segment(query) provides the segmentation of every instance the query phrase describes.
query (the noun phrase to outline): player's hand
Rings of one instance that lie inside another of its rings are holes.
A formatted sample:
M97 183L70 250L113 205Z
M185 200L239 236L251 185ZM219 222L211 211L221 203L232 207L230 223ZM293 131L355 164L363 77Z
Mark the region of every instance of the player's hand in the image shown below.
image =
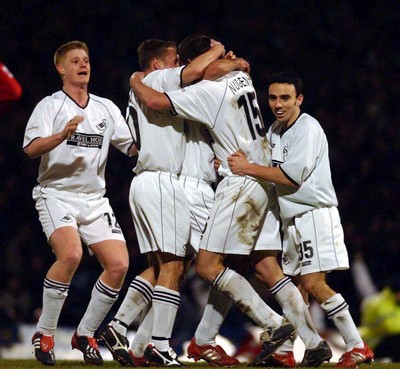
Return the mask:
M238 175L242 175L242 176L247 174L247 170L250 164L247 159L243 152L239 151L237 151L227 158L228 163L229 167L232 172L233 173Z
M225 54L224 59L236 60L235 59L237 58L235 54L234 54L232 50L229 51Z
M246 73L250 73L250 65L245 59L241 58L239 58L235 59L235 60L238 65L238 67L237 69Z
M77 130L78 125L84 120L84 117L79 115L77 115L74 117L69 121L67 123L63 130L62 135L64 138L65 139L69 139L73 133Z
M220 42L213 39L211 39L210 45L212 49L214 49L219 57L223 57L225 54L225 49L224 45Z
M142 80L145 76L144 72L138 71L132 74L130 78L130 86L133 90L135 85L135 84L142 81Z
M214 168L217 173L219 168L221 164L221 163L215 156L214 158Z

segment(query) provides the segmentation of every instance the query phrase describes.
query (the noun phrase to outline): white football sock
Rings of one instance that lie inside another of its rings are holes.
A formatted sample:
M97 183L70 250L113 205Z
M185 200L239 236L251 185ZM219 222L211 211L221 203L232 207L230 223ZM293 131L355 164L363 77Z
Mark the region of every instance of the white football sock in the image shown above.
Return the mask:
M170 348L169 342L172 332L180 302L180 293L157 284L154 289L152 302L154 311L154 319L152 333L152 340L156 349L159 351L166 351Z
M283 317L278 314L273 310L264 302L251 285L244 277L229 268L225 268L222 272L220 272L212 283L212 287L230 297L235 303L238 308L249 317L264 330L273 329L280 327L283 321Z
M125 336L127 335L127 329L137 316L151 301L153 292L153 288L152 284L140 276L137 276L131 283L124 299L119 309L111 323L117 332Z
M43 303L41 315L37 324L36 330L46 335L54 335L56 330L60 314L65 301L67 297L70 285L52 280L48 278L44 278L43 297Z
M216 337L225 318L234 302L228 297L212 288L210 288L209 291L208 301L204 310L202 318L195 332L195 340L198 345L203 345L208 344L216 347Z
M348 305L344 299L340 294L336 294L321 304L321 306L328 318L332 320L339 332L342 336L345 342L346 346L346 352L351 351L354 347L359 348L364 347L364 344L356 326L350 314Z
M148 311L146 306L142 314L145 314L132 341L131 345L131 349L133 353L136 357L144 357L144 352L146 348L150 342L151 337L154 318L154 310L152 306L148 305L149 309Z
M294 325L298 334L302 340L307 350L308 349L316 348L322 340L315 328L309 311L299 290L291 281L289 277L284 277L273 286L269 291L270 293L274 295L276 299L282 308L284 315L290 323Z
M287 353L289 352L293 352L294 348L294 344L297 336L296 334L294 335L285 341L283 342L285 343L281 344L275 352L278 354L282 355Z
M93 337L96 330L97 330L114 303L118 299L119 290L114 289L104 284L99 278L96 282L93 288L90 302L84 315L77 329L77 334L80 336L84 336Z

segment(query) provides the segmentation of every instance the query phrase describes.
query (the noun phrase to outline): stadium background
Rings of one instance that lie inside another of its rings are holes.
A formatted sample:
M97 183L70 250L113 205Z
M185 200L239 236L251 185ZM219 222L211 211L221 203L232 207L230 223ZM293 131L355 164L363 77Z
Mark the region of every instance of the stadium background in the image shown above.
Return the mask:
M203 33L221 41L227 49L248 60L266 126L273 121L267 105L266 80L270 73L286 69L296 70L303 76L306 87L304 109L319 119L328 136L334 184L337 192L350 258L362 254L371 270L374 282L381 287L387 278L399 273L399 214L400 136L398 127L400 86L400 52L397 26L400 22L400 3L393 1L273 1L257 0L174 1L151 0L145 1L32 1L3 2L0 8L0 58L14 74L23 87L23 95L12 112L0 118L0 170L1 176L0 199L0 274L0 325L35 322L40 304L43 278L53 258L41 229L31 195L36 179L39 160L30 160L21 152L25 124L38 101L62 87L53 64L53 53L62 43L75 39L83 40L89 45L92 68L90 92L110 98L125 112L130 74L138 69L136 51L138 45L143 39L158 38L179 41L193 33ZM131 267L126 283L143 269L144 261L138 251L127 200L134 162L112 149L107 169L108 195L127 239L131 257ZM81 318L99 270L97 263L86 255L74 279L61 320L60 325L75 326ZM356 293L350 271L329 275L331 283L339 289L351 305L352 313L358 323L360 298ZM188 313L192 324L178 325L176 332L183 336L192 336L198 309L190 295L199 291L192 279L186 286L180 313L183 318ZM245 320L232 311L225 328L227 336L236 332L228 329Z

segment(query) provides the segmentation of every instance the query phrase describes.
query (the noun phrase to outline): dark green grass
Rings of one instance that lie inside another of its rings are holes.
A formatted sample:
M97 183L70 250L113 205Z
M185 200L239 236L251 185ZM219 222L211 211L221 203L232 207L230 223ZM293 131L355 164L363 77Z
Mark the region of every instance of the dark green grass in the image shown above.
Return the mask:
M39 369L50 368L52 367L45 366L34 360L12 360L0 359L0 369ZM75 361L59 360L53 368L66 368L70 369L81 368L97 368L94 366L90 366L86 364L82 361ZM364 364L359 367L361 369L400 369L400 363L380 363L376 362L372 364ZM194 367L204 369L215 369L216 367L212 366L208 366L202 363L187 363L184 367ZM122 368L119 364L115 362L108 361L98 368ZM334 364L324 364L320 367L326 369L334 367ZM241 369L247 367L243 365L235 368Z

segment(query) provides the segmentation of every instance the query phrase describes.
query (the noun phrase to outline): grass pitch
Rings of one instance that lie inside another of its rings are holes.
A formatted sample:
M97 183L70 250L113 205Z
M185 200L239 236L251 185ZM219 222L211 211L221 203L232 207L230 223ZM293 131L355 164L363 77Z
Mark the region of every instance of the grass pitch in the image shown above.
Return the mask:
M43 369L47 367L34 360L16 360L0 359L0 369ZM75 361L59 360L54 367L55 369L60 368L66 368L70 369L81 368L95 368L86 364L82 361ZM359 369L400 369L400 363L382 363L376 362L371 364L364 364L360 365ZM189 363L183 367L194 367L197 369L215 369L215 366L209 366L203 363ZM121 366L116 362L111 361L111 362L108 361L98 368L121 368ZM334 368L334 364L324 364L319 368L327 369ZM249 368L243 365L234 368L240 369Z

